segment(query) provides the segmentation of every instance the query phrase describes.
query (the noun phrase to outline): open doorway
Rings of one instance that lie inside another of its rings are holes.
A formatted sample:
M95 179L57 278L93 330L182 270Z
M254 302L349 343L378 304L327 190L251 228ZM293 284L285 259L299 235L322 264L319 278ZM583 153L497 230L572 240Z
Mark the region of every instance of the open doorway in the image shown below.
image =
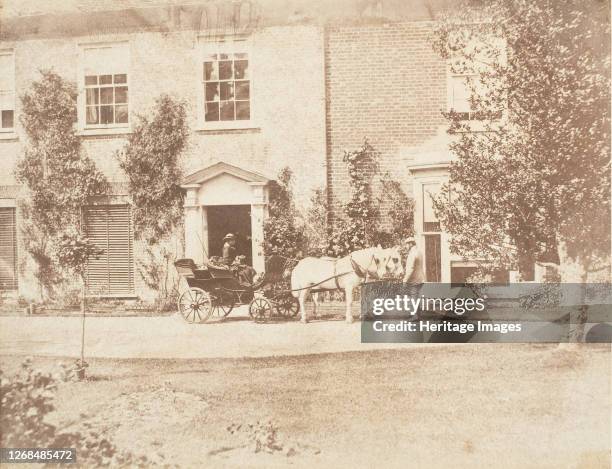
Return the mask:
M250 205L222 205L218 206L207 206L208 241L209 251L209 256L222 256L223 244L223 237L229 233L233 233L236 237L236 251L237 255L245 255L247 264L252 266L252 242Z

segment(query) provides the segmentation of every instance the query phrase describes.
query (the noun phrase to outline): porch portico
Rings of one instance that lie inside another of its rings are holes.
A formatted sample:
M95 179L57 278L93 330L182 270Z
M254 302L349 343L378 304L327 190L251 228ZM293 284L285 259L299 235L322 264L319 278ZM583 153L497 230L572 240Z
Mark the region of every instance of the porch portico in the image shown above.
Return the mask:
M196 263L201 263L215 253L210 251L219 240L215 239L211 242L210 235L221 236L218 226L211 227L209 213L212 207L226 206L231 214L231 206L239 206L247 209L250 214L250 226L244 226L240 234L243 242L249 242L252 254L252 266L259 272L263 272L265 267L263 249L263 225L266 214L268 196L267 185L271 180L262 175L224 162L219 162L188 175L180 185L187 191L184 205L185 213L185 257L193 258Z

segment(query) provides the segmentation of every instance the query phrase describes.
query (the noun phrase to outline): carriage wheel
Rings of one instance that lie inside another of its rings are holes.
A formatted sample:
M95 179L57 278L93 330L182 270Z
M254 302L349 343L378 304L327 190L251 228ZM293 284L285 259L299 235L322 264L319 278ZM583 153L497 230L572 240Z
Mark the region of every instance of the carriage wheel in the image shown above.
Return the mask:
M263 297L255 297L249 305L249 315L257 322L265 322L271 318L273 309L271 302L267 298Z
M215 293L212 299L212 316L221 319L227 317L233 309L235 301L233 293L229 292L222 292L224 291Z
M179 296L178 305L178 310L181 316L189 323L204 322L209 318L212 312L212 302L209 294L205 291L197 287L191 287Z
M299 304L297 299L290 294L282 294L274 297L274 303L277 311L279 315L285 318L292 318L296 316L299 310Z

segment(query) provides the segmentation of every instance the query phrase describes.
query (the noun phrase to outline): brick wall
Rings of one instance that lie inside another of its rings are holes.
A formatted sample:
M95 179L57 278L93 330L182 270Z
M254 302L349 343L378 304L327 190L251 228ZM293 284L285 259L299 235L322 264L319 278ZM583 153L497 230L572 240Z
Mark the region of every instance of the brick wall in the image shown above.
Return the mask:
M383 25L332 27L327 30L325 41L327 117L326 121L328 171L327 178L332 210L337 215L348 198L348 175L342 159L343 151L358 149L365 135L380 154L380 174L389 171L393 178L401 181L408 194L411 190L407 165L413 156L399 150L410 147L418 147L434 137L445 124L441 111L445 110L447 101L446 65L432 50L430 39L432 23L420 22Z

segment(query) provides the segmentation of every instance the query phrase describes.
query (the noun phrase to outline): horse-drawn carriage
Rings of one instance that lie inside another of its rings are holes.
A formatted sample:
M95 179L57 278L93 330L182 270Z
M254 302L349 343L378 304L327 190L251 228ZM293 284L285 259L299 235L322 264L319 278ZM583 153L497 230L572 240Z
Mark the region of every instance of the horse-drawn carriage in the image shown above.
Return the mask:
M176 270L186 280L187 288L180 294L178 302L178 312L188 323L204 322L213 317L220 319L225 318L237 306L248 304L248 313L254 321L264 322L270 320L274 316L282 318L294 318L298 311L298 301L292 294L287 280L284 275L288 267L286 259L281 256L271 256L266 263L266 271L260 278L251 283L241 281L235 271L227 267L209 263L202 268L198 268L192 259L181 259L175 262Z

